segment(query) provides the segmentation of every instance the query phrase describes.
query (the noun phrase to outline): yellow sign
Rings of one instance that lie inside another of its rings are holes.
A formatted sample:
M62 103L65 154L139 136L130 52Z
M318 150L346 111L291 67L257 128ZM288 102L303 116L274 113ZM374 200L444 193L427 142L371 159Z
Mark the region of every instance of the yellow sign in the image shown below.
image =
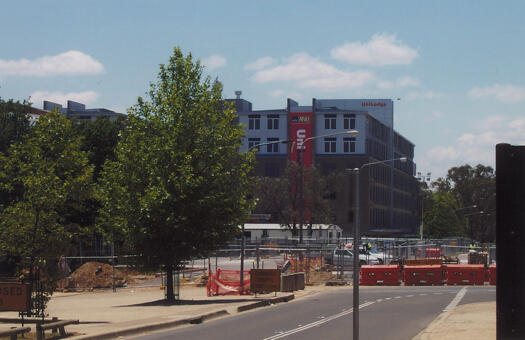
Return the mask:
M29 286L25 284L19 283L0 283L0 311L25 311L29 310L30 301L29 290Z
M280 291L280 276L281 272L277 269L252 269L250 272L250 290L254 292L273 292Z

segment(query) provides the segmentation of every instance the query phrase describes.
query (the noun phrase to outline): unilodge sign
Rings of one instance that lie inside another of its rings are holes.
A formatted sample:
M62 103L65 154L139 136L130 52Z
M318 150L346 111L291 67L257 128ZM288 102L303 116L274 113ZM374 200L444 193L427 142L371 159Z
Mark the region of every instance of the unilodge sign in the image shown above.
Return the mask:
M29 290L29 286L25 284L19 283L0 283L0 311L25 311L29 310L30 302Z

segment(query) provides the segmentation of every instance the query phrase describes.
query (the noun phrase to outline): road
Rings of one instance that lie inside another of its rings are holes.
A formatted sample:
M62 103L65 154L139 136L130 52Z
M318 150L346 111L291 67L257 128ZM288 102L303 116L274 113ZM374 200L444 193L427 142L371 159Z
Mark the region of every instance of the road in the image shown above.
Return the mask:
M201 324L143 336L135 339L148 340L179 339L222 339L227 340L258 339L262 340L291 339L352 339L352 291L351 286L318 294L294 302L276 305ZM401 340L411 339L432 322L444 309L453 307L456 302L458 305L476 302L495 301L495 287L480 287L441 286L437 287L363 287L360 291L360 339L378 339Z

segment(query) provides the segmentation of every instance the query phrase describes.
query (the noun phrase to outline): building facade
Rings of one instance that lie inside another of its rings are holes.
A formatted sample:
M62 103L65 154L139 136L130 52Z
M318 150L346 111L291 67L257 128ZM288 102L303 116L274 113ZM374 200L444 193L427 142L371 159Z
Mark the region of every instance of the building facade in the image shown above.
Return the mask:
M393 129L393 100L386 99L313 99L311 106L302 106L289 98L285 109L253 110L251 103L241 98L238 92L238 97L228 101L234 102L240 122L246 127L246 137L241 151L245 151L258 144L281 140L293 140L293 143L268 145L260 147L257 153L256 175L268 177L282 176L289 161L299 161L306 167L313 164L324 173L338 172L342 174L341 182L336 191L329 197L335 216L334 223L342 227L343 235L351 236L356 220L355 174L347 170L361 167L364 164L403 157L407 157L407 162L397 161L367 166L362 169L360 177L360 229L363 235L388 237L417 235L420 221L418 200L419 186L415 177L414 144ZM351 136L343 132L357 129L358 136Z
M74 101L68 100L67 103L67 107L65 108L60 104L48 101L44 101L43 106L44 111L50 111L57 110L61 113L66 115L70 119L74 118L75 119L82 122L95 121L100 117L108 117L112 121L117 120L119 116L122 116L122 114L111 110L102 108L86 109L85 104L79 103Z

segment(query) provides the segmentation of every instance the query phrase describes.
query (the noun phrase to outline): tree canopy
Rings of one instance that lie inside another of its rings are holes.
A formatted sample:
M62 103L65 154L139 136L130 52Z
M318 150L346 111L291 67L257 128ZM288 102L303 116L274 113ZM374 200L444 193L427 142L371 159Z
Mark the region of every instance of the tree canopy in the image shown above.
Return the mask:
M462 223L465 227L460 231L463 235L475 240L482 242L491 242L495 241L495 222L496 193L495 174L492 167L479 164L473 168L470 164L449 168L446 178L440 178L431 184L436 193L447 193L451 194L455 201L457 207L454 214L461 219Z
M92 180L93 167L88 164L87 154L80 150L81 141L65 116L54 112L41 117L33 129L22 138L22 142L10 146L7 157L0 156L0 189L10 194L12 199L0 208L0 255L14 256L20 259L19 267L33 270L33 266L38 264L39 268L44 271L47 278L46 283L52 283L57 277L57 262L60 255L66 252L71 245L71 239L87 231L88 226L83 219L85 210L85 202L95 197L96 193Z
M251 202L247 199L253 180L250 176L254 158L252 153L239 153L245 130L236 122L235 110L222 99L222 84L202 75L203 69L199 62L193 60L191 54L184 56L179 48L175 48L167 64L160 65L157 81L151 85L148 101L142 98L129 110L128 122L115 151L116 160L107 162L103 169L102 190L104 201L103 214L107 232L121 238L138 254L140 263L149 267L163 266L167 270L168 283L167 300L174 300L172 286L170 282L172 270L182 267L184 261L196 256L205 256L218 246L232 239L239 231L238 226L244 222L252 206Z

